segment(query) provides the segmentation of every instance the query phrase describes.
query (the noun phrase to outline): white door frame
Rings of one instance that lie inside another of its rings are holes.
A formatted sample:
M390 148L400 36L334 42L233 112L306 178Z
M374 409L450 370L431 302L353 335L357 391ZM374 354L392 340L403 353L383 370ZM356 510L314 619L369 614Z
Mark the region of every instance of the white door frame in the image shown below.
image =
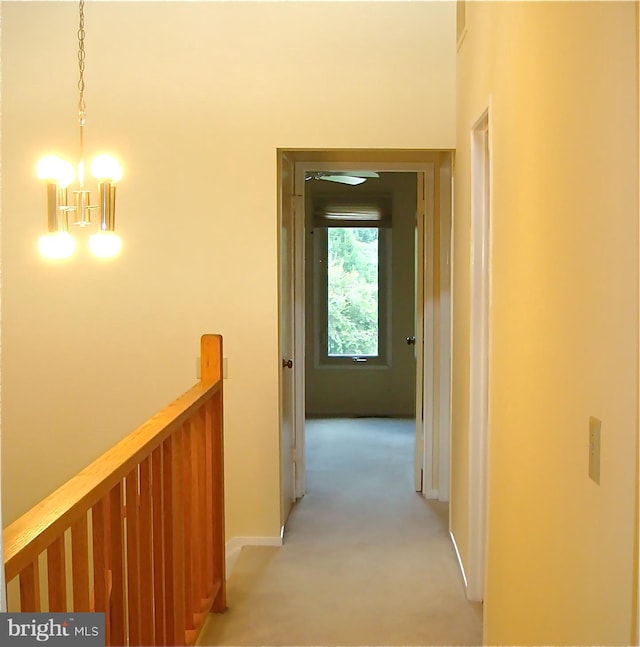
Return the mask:
M426 498L435 499L445 502L449 500L450 485L451 405L451 256L452 198L452 159L441 155L439 160L423 175L424 187L418 191L418 205L422 210L422 232L419 218L418 235L422 243L422 266L418 268L417 277L422 276L424 295L422 319L417 316L417 327L421 328L423 336L423 348L417 348L424 360L423 384L418 385L417 403L422 402L427 413L423 420L424 444L422 460L424 472L420 489ZM420 440L417 436L416 447L420 447ZM421 196L424 196L422 208L420 204Z
M345 160L340 152L336 152L335 159L331 161L331 155L323 151L322 160L313 158L313 153L291 153L295 163L295 200L296 206L295 247L296 251L295 262L296 271L295 282L295 357L303 358L305 354L305 327L304 323L305 303L304 280L305 254L305 233L304 210L305 172L315 170L348 170L356 168L360 170L371 170L383 172L401 172L430 173L433 178L434 163L440 158L439 152L425 152L424 157L426 161L405 162L399 161L385 161L385 152L380 152L380 158L372 160L372 154L363 154L362 158ZM300 359L294 365L296 427L295 431L296 463L296 498L302 497L306 491L305 474L305 439L304 435L305 413L305 401L304 364ZM433 464L433 437L430 446L425 443L422 455L423 466L427 463ZM439 492L431 490L427 493L437 498ZM449 455L439 460L449 463ZM449 442L440 444L445 448L449 447ZM423 482L423 494L425 491L426 477ZM434 361L430 354L426 361ZM426 286L433 291L433 284ZM416 331L416 343L418 343L418 331ZM448 482L445 489L448 494ZM447 350L450 356L450 346Z
M435 343L434 273L435 223L435 204L437 200L438 190L434 165L430 165L428 169L418 175L418 225L417 230L419 240L417 258L418 270L416 274L417 282L423 285L416 285L416 292L423 297L416 300L416 340L418 367L422 365L423 371L417 370L416 421L416 468L421 467L423 471L420 490L427 499L438 499L437 469L434 470L438 435L434 427L434 417L436 370L434 353ZM418 414L420 407L422 412L421 418ZM422 431L422 443L419 437Z
M472 128L471 137L471 265L470 288L471 298L469 416L469 549L467 569L467 598L476 601L484 600L487 523L486 519L489 401L490 293L491 271L491 174L490 139L490 111L488 106Z
M297 363L294 355L295 313L294 281L295 269L295 206L293 198L294 188L294 162L284 153L279 156L278 177L279 230L278 250L279 258L279 347L282 362L279 387L280 421L280 476L281 536L292 506L295 501L295 389L293 385L294 373L287 362L293 359L293 365Z
M439 237L440 247L439 324L438 337L440 341L439 374L439 413L438 417L439 435L439 443L438 500L449 501L450 491L450 472L451 418L452 404L451 400L452 384L452 300L452 230L453 202L452 198L453 188L453 161L450 155L449 160L442 160L439 171L439 198L440 226Z

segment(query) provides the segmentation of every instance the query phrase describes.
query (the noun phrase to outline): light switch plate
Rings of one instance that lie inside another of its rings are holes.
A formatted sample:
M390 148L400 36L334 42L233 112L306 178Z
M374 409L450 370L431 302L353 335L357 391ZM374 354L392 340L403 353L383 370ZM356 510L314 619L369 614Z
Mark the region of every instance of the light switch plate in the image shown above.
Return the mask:
M590 417L589 422L589 477L598 484L600 484L600 470L601 448L601 421L594 417Z

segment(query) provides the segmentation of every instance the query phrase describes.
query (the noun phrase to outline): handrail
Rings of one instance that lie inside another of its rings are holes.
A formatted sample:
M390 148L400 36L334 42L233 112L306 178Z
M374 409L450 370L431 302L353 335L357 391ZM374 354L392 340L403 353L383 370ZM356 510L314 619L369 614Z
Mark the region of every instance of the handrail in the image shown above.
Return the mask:
M5 572L7 584L19 577L20 611L40 611L43 598L48 598L48 611L101 611L106 613L107 644L171 645L194 644L207 611L225 609L223 457L222 338L217 335L204 335L201 340L201 382L183 394L4 530ZM39 565L46 550L47 577L40 576ZM67 578L73 591L73 605L66 601ZM65 542L65 533L70 530L71 542ZM71 569L64 560L70 551Z
M204 400L220 389L220 383L213 383L207 386L196 385L117 444L10 525L4 532L5 560L5 574L8 581L14 578L32 561L28 556L29 552L42 552L62 532L83 515L82 508L87 509L94 505L136 466L165 440Z

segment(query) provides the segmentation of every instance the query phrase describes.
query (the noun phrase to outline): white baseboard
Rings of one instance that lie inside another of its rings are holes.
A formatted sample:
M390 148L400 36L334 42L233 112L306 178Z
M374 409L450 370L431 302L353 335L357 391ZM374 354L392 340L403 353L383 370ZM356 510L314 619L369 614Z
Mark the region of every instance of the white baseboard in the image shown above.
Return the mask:
M453 532L449 532L458 561L460 569L464 583L465 593L468 587L467 579L463 563L457 545Z
M270 546L279 547L283 545L283 541L282 536L275 536L273 537L234 537L227 542L225 547L226 561L226 578L229 578L237 560L243 547L248 546Z
M431 500L438 500L439 498L438 490L436 489L426 489L423 491L423 495L426 499Z

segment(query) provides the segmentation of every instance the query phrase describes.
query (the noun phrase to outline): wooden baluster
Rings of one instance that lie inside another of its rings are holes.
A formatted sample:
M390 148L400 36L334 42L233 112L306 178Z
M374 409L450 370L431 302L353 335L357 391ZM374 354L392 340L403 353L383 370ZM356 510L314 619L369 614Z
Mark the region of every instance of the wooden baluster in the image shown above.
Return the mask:
M111 640L113 645L121 646L126 644L127 628L126 624L124 576L124 543L122 483L118 483L111 491L109 497L110 529L109 535L110 539L110 561L112 576L112 583L110 605Z
M206 583L207 597L214 595L215 577L215 570L213 558L214 533L213 484L213 428L212 401L208 400L205 406L205 479L204 486L206 501L205 517L204 522L205 526L206 566Z
M185 600L184 577L184 530L182 472L183 453L181 433L179 428L163 444L163 476L165 504L164 519L165 561L165 583L167 643L178 646L185 644Z
M128 611L129 645L136 646L142 644L140 636L141 631L140 604L140 580L139 557L139 523L138 500L138 469L137 467L126 476L126 537L127 547L126 551L127 573L127 595Z
M164 504L163 463L162 448L158 447L152 454L151 459L152 493L153 554L153 568L154 616L155 645L166 645L171 643L167 640L166 627L166 619L167 611L165 594L164 541Z
M217 612L223 612L226 608L225 539L224 516L224 462L223 439L223 407L222 388L213 397L213 432L212 443L214 472L213 473L213 519L214 523L213 532L213 550L214 578L220 587L213 604L213 610Z
M206 383L212 381L220 381L220 389L207 404L206 411L207 472L207 492L211 498L207 502L207 524L210 528L210 540L209 547L211 563L208 569L208 581L212 583L211 590L217 588L212 609L221 613L226 607L224 524L224 478L223 455L223 343L221 335L202 335L201 340L201 382Z
M194 540L193 531L193 508L192 485L191 456L191 434L190 423L188 419L182 426L181 436L182 434L183 457L182 472L184 528L185 590L185 627L187 631L193 631L195 627L194 620L194 614L199 610L194 603L195 594L194 589L193 544Z
M108 525L107 514L108 508L107 499L103 499L92 507L92 531L94 586L94 602L92 611L105 613L105 622L106 644L111 646L109 601L110 599L108 557Z
M48 583L49 612L67 612L66 580L65 559L65 548L64 535L62 535L51 544L47 550Z
M40 612L41 608L40 591L40 580L38 558L28 565L19 575L20 593L20 606L21 612Z
M196 612L201 613L207 609L203 609L203 603L206 598L203 555L206 549L204 537L202 533L203 527L204 501L204 466L203 431L201 413L200 409L192 421L191 441L193 524L193 542L194 549L193 554L194 588L196 608Z
M82 518L71 527L72 559L73 603L73 608L75 612L90 612L90 606L89 561L88 540L88 527L86 513Z
M141 619L140 636L142 645L154 645L154 597L152 593L154 584L153 575L153 537L152 514L151 471L151 459L147 458L140 464L140 513L139 517L140 527L139 535L140 539L140 580L141 604L140 609Z

